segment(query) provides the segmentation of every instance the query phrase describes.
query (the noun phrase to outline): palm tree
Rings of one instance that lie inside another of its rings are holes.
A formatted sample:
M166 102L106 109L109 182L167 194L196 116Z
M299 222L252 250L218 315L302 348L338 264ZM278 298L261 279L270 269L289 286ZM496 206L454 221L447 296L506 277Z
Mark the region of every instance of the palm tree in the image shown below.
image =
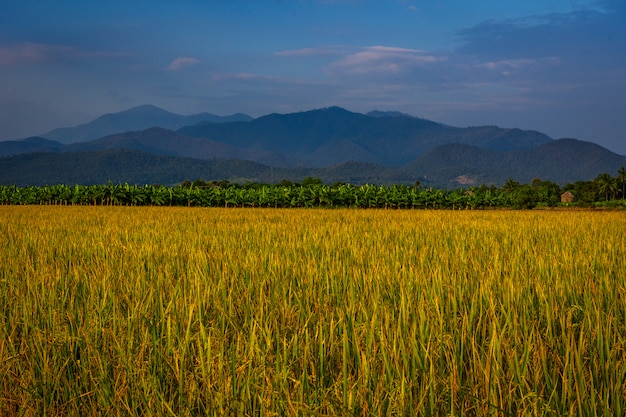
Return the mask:
M626 199L626 170L623 165L618 172L617 181L621 182L622 186L622 199Z
M607 173L603 173L598 176L595 180L597 187L597 193L605 195L605 201L609 201L609 194L614 194L618 190L618 186L616 180Z
M502 190L506 193L511 193L520 187L520 183L516 181L511 178L509 178L509 180L502 186Z

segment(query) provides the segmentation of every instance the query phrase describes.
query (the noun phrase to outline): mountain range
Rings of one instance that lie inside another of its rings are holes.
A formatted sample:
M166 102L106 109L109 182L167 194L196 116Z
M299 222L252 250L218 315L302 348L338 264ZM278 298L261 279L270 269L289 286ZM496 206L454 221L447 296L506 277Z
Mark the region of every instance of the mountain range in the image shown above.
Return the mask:
M208 113L202 113L186 116L172 113L151 105L142 105L121 112L103 115L88 123L73 127L55 129L44 134L41 137L67 144L78 142L83 142L98 139L105 136L129 131L142 130L150 127L157 126L172 130L202 122L210 122L219 123L241 121L251 121L252 117L240 113L223 117Z
M320 177L324 182L373 183L412 183L419 181L425 185L447 188L484 184L500 185L511 178L523 183L538 178L564 183L592 179L602 172L613 173L626 164L626 158L593 143L574 139L555 140L540 132L487 126L459 128L397 112L374 111L366 114L356 113L337 107L332 107L288 114L270 114L255 119L242 113L224 117L206 113L184 116L145 104L122 112L104 115L87 124L53 130L37 137L0 142L0 184L39 185L60 183L83 184L114 182L175 184L187 179L274 182L284 179L298 181L307 176Z

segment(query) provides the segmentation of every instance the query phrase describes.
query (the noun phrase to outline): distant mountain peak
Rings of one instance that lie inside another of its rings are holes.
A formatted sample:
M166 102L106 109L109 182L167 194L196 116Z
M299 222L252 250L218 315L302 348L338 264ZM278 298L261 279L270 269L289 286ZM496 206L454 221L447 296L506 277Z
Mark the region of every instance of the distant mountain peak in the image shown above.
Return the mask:
M318 109L318 111L331 112L354 113L352 112L339 106L329 106L331 107L327 107Z
M291 113L291 115L322 114L357 114L339 106L331 106L327 107L323 107L302 112L297 112ZM282 116L286 116L290 114L280 114Z
M224 117L205 112L192 115L180 115L149 104L144 104L115 113L105 114L88 123L73 127L55 129L40 136L66 144L82 142L86 142L107 136L120 133L143 130L152 127L159 127L171 130L175 130L184 126L193 125L204 122L215 123L223 123L239 121L251 121L251 117L240 113Z
M173 114L173 113L153 105L149 104L144 104L137 106L115 113L108 113L111 114L137 114L156 113L160 113Z
M381 118L384 117L406 117L415 118L415 116L397 111L388 111L374 110L367 113L366 112L366 116Z

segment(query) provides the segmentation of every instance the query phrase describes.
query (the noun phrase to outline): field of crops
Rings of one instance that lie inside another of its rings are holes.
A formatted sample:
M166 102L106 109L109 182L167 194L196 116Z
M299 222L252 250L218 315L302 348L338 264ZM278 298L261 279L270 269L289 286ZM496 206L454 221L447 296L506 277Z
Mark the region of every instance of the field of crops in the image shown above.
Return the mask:
M0 206L0 415L436 415L624 415L626 411L626 216L625 212L573 211L445 211L318 209L221 209L213 208Z

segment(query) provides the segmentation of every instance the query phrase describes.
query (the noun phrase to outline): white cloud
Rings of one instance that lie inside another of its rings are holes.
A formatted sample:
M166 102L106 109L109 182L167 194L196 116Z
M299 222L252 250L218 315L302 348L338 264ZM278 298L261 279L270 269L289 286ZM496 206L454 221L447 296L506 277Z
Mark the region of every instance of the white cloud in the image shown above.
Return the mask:
M179 57L172 61L169 65L167 69L170 71L179 71L192 66L199 64L201 62L197 59L192 57Z
M508 69L515 69L527 66L535 62L535 60L531 59L517 59L515 60L509 60L493 61L478 65L479 67L483 67L487 69L494 70L502 71Z
M529 58L511 59L506 60L490 61L482 63L476 65L477 68L487 70L491 73L495 72L496 73L507 76L517 72L534 70L535 71L544 69L551 66L559 65L561 61L559 58L553 57L548 57L544 58L537 58L533 59Z
M369 46L348 55L339 61L330 64L326 69L333 73L345 73L354 75L361 74L396 74L406 72L416 67L421 67L425 65L446 60L445 57L432 55L423 50L383 46Z

